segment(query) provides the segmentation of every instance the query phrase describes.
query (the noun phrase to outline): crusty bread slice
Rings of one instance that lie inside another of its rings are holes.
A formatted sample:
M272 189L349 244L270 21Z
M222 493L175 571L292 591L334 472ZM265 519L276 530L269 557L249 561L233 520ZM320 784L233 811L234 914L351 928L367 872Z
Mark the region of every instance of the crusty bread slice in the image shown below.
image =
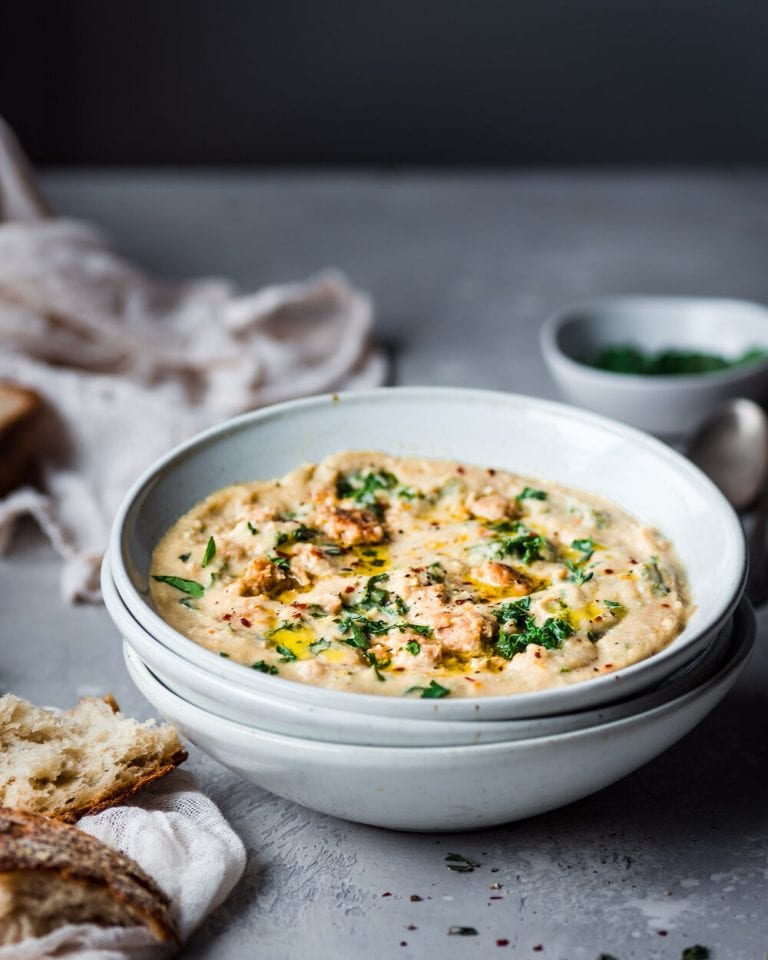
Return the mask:
M171 917L169 899L132 859L74 827L47 819L3 808L0 812L0 945L15 943L29 936L42 936L67 923L92 923L102 926L146 926L159 941L178 940Z
M60 713L35 706L11 694L0 697L0 805L71 822L88 813L94 813L123 800L144 786L169 772L187 757L174 727L149 721L142 723L122 715L113 699L83 699L73 709Z
M25 477L36 443L38 414L42 404L39 395L33 391L11 383L0 381L0 496L4 495L22 482Z

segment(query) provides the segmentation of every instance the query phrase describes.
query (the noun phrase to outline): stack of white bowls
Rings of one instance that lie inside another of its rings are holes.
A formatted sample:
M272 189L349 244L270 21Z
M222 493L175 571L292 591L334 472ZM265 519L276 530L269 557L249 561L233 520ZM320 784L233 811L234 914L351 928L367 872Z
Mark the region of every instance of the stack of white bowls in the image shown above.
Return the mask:
M133 681L155 708L204 752L263 788L311 808L353 821L406 830L457 830L488 826L533 815L578 799L626 775L674 743L706 715L734 683L754 644L754 618L742 594L747 563L740 523L717 489L690 463L653 438L592 414L533 398L484 391L400 388L291 402L241 417L194 439L160 461L135 483L116 519L101 577L106 605L124 641L126 663ZM588 682L533 693L479 698L410 699L335 691L258 673L210 652L175 631L154 611L148 589L151 553L164 531L206 494L230 483L281 476L301 463L345 449L383 450L396 455L444 458L486 465L577 487L607 497L671 538L687 571L695 609L685 630L667 648L649 659Z

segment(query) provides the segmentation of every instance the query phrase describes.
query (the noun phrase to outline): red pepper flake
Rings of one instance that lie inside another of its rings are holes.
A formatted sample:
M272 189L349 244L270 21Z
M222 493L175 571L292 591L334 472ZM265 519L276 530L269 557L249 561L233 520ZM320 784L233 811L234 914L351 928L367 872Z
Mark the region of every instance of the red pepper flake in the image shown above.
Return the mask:
M605 568L603 572L609 575L614 573L614 570L610 568Z
M466 676L464 678L466 681L474 683L478 681L474 680L476 679Z
M225 621L230 621L232 618L232 614L228 613L222 616L222 620Z
M668 935L668 931L664 930L659 930L658 933L658 935L662 937L666 937Z
M543 951L543 944L539 944L534 946L532 948L534 952L539 952Z
M542 656L540 651L538 650L537 649L534 653L534 657L538 659Z
M400 941L400 946L403 947L407 946L408 945L406 941Z
M606 664L605 665L605 669L609 669L613 668L613 664L612 663L608 663Z
M670 609L671 605L667 603L663 603L662 602L661 607L668 609Z
M298 610L304 610L308 608L308 604L299 602L294 600L290 605Z
M241 625L247 628L251 626L251 621L245 617L241 617L240 620Z
M385 892L380 896L384 897L388 897L392 896L392 893L390 892Z
M466 472L464 467L460 466L456 467L456 472L462 475Z
M409 898L411 902L420 902L424 899L420 896L414 894L409 896L411 897Z
M491 900L502 900L503 898L502 896L496 895L492 895L488 898Z
M497 471L495 469L491 468L490 467L487 471L487 473L491 476L495 476Z
M497 939L496 942L496 946L499 947L504 947L509 945L509 940L505 938L501 938L503 939Z
M633 558L629 558L629 563L635 565L639 562L637 560Z
M468 602L468 598L460 598L454 601L455 605L462 605L467 602Z
M346 593L350 593L354 592L355 588L355 586L349 586L343 591Z

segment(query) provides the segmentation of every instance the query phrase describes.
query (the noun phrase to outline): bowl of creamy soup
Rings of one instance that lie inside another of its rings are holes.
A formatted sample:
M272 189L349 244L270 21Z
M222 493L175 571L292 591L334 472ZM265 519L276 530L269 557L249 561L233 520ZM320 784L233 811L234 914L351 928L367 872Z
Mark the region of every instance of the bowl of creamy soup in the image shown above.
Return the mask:
M574 801L604 787L640 767L685 735L712 710L734 683L754 648L755 620L746 600L736 610L732 635L725 658L686 692L670 690L667 698L649 708L639 701L628 715L543 735L457 745L414 746L360 745L322 741L303 736L285 736L223 718L184 699L162 684L130 648L126 650L126 666L136 686L160 714L174 723L182 734L207 754L255 785L309 808L344 819L398 830L451 831L487 827L536 815Z
M743 588L745 560L741 526L716 488L690 463L653 438L597 416L547 401L485 391L398 388L295 402L250 414L215 429L172 452L137 482L116 519L109 556L116 589L132 616L178 658L181 670L207 671L254 692L269 690L294 700L397 716L488 717L533 716L607 702L657 681L699 653L731 615Z

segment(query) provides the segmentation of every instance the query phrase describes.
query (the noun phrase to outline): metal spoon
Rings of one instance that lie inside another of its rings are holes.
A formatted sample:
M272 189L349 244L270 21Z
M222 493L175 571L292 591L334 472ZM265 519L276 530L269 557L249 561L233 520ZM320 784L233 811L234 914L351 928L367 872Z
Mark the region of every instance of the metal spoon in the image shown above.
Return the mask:
M741 512L754 505L757 509L748 542L750 569L746 592L752 603L757 606L768 600L768 560L766 556L766 528L768 524L768 417L761 407L743 397L723 402L702 422L689 442L686 452L688 457L713 480L734 508Z

